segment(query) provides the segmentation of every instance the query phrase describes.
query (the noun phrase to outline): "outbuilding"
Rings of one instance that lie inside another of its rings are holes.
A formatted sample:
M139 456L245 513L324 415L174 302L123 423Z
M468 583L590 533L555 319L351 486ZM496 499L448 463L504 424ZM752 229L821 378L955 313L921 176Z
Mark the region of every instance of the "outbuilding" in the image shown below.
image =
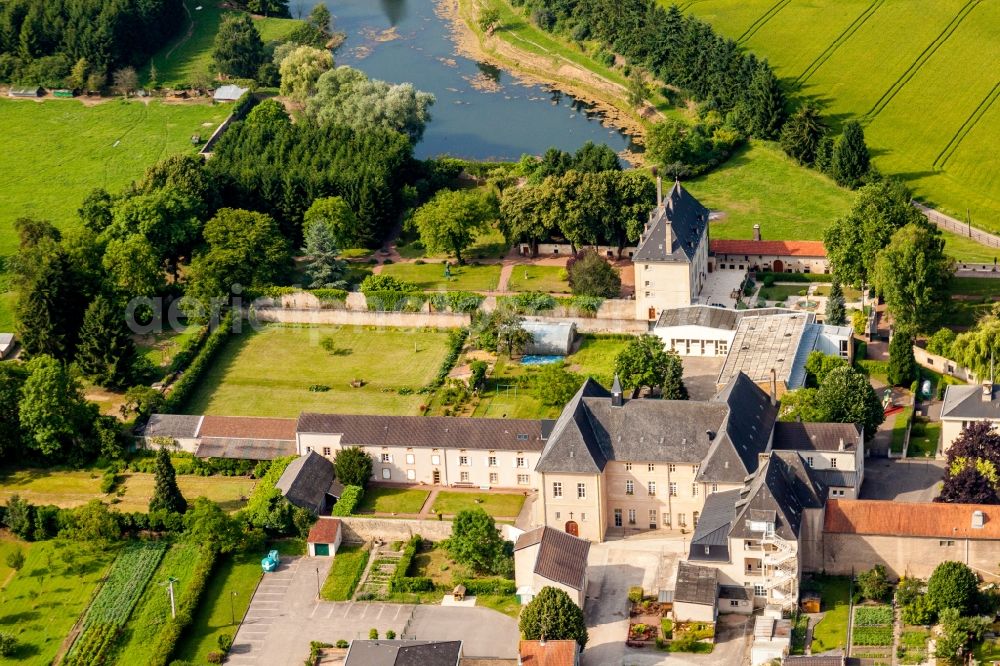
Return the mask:
M525 354L532 355L563 356L570 355L576 333L575 324L571 322L563 322L553 323L528 321L523 324L523 328L532 335L532 341L526 345Z
M14 351L15 339L13 333L0 333L0 360L2 360Z
M22 98L37 98L45 95L45 90L41 87L13 87L9 89L8 95L11 97Z
M232 84L220 86L214 93L213 98L214 102L231 102L239 100L247 91L248 89Z
M334 557L342 540L341 520L335 518L321 517L311 528L307 538L308 555L312 557Z

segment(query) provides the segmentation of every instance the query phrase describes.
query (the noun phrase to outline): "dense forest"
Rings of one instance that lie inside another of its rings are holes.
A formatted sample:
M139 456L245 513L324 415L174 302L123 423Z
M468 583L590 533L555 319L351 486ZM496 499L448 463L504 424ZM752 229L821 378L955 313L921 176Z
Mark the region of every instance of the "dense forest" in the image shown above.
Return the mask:
M77 64L83 63L83 69L103 79L121 67L142 64L157 50L177 34L185 19L182 0L5 0L0 6L0 80L35 85L61 85Z

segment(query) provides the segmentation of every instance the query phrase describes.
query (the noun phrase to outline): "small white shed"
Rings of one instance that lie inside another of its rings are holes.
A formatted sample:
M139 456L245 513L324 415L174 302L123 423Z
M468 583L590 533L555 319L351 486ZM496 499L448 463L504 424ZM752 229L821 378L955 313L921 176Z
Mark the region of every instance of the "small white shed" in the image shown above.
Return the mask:
M0 333L0 360L2 360L12 353L15 345L15 339L13 333Z
M223 85L214 91L213 100L217 102L230 102L239 100L247 91L249 89L231 84Z
M334 557L342 541L341 520L334 518L322 517L311 527L307 540L309 557Z

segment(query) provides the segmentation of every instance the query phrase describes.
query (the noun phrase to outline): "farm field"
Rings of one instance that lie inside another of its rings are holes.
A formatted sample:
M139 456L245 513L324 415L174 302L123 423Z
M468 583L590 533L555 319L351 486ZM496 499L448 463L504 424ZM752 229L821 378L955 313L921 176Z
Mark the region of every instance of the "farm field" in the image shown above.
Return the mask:
M221 351L187 406L185 413L257 416L297 417L301 411L380 414L416 415L427 396L417 395L415 391L433 380L447 353L447 332L430 329L401 329L341 326L319 326L313 327L269 325L260 330L233 337ZM330 336L338 348L336 356L320 347L320 339ZM308 389L314 385L329 386L329 391L313 392ZM349 383L359 378L366 382L362 388L352 388ZM409 389L414 392L399 394L399 389Z
M975 0L822 0L811 3L774 3L769 0L702 0L686 4L686 10L713 24L722 33L737 40L741 46L769 60L784 83L800 96L817 100L836 124L851 118L861 119L877 165L883 173L898 175L914 188L919 199L961 219L968 208L974 225L1000 232L1000 177L993 165L1000 135L1000 87L993 64L1000 60L1000 4Z

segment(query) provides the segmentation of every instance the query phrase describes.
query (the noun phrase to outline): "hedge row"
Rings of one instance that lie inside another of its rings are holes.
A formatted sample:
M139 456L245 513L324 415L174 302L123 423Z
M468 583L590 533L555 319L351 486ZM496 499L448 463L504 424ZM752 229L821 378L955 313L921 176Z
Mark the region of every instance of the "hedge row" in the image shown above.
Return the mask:
M186 402L209 367L212 360L228 339L232 331L233 316L231 311L224 316L215 329L208 336L203 346L186 370L174 384L161 409L162 413L174 413L183 408Z
M801 273L779 273L764 271L759 271L755 273L755 279L760 282L770 281L777 282L812 283L829 283L833 281L833 276L829 274Z
M208 326L202 326L198 333L185 341L181 349L176 352L171 362L167 373L168 375L182 370L190 364L196 356L208 336Z
M504 578L484 578L482 579L467 580L463 579L457 582L466 588L466 594L471 596L476 595L486 595L503 596L516 594L516 586L515 581Z
M360 504L364 494L364 490L361 486L349 485L344 488L341 496L334 506L331 513L335 516L349 516L353 514L358 504Z
M405 546L401 557L398 562L394 573L389 582L389 589L390 593L430 591L434 589L434 582L429 577L408 577L407 573L415 555L422 543L421 535L414 535Z
M450 330L448 334L449 337L448 342L449 349L448 354L442 362L434 382L430 385L434 388L442 386L458 359L469 334L469 329L464 327L463 328Z
M428 300L435 309L439 311L443 311L447 310L457 313L470 313L478 310L485 297L479 294L473 292L459 291L451 291L449 292L434 292L427 294Z
M428 299L427 293L416 291L368 290L365 294L368 311L390 311L417 312L421 310Z
M214 549L207 547L202 547L189 584L179 602L176 617L166 621L155 644L150 651L149 656L151 666L166 666L185 628L192 622L193 614L199 602L215 563L217 555Z

